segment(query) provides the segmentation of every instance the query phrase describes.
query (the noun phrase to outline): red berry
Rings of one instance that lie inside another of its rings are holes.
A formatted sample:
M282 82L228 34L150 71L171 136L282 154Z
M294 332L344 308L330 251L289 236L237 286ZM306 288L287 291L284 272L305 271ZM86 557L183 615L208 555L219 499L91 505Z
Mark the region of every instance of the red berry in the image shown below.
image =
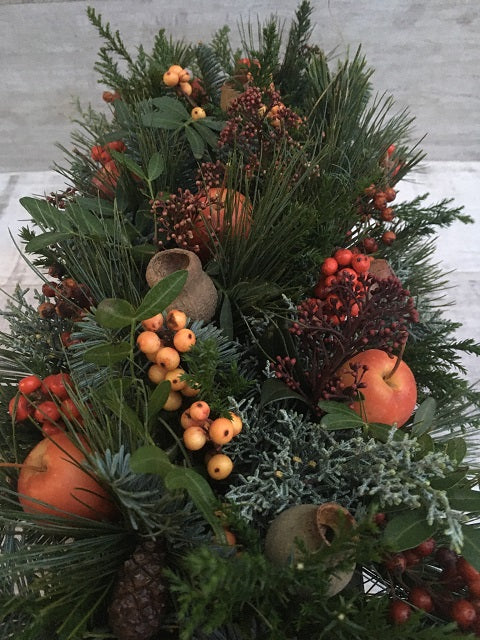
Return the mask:
M411 609L409 605L405 602L401 600L396 600L391 603L389 611L390 618L394 624L400 625L405 623L409 618L411 614Z
M390 187L387 187L384 192L387 202L392 202L396 197L396 193L397 193L394 188Z
M409 600L412 605L427 612L431 612L434 607L432 598L429 592L425 589L421 587L414 587L410 592L409 596Z
M471 565L463 556L458 558L456 566L458 574L468 583L475 581L480 579L480 572Z
M388 557L384 560L384 564L387 570L391 573L399 574L404 572L406 568L407 564L406 559L403 553L398 553Z
M473 605L469 601L464 599L460 599L453 603L450 612L452 618L458 625L461 629L466 629L472 625L477 617L477 614Z
M56 291L54 287L56 286L56 283L44 283L42 286L42 293L47 297L55 297L56 295Z
M475 580L470 580L468 583L468 587L470 595L475 597L476 598L480 598L480 578Z
M386 207L387 200L385 194L382 192L377 192L373 199L373 203L375 208L379 210L381 210Z
M65 385L71 386L72 382L70 376L67 374L60 373L48 376L43 380L43 384L44 388L46 388L48 392L56 396L58 399L63 400L68 397L68 391Z
M396 145L392 144L388 147L387 152L387 156L390 157L392 156L396 149Z
M436 542L433 538L429 538L415 547L414 551L421 557L426 557L430 555L434 552L436 546Z
M34 375L30 375L23 378L19 381L18 386L20 392L25 395L29 395L41 387L42 383L41 379Z
M380 527L386 524L386 514L382 512L375 514L374 519L375 524Z
M20 422L28 418L32 410L28 402L27 398L21 395L12 398L9 403L8 412L10 416L14 417L15 422Z
M419 563L421 559L421 557L417 554L415 550L411 549L408 549L403 552L407 564L407 568L409 566L413 566Z
M382 236L382 241L385 245L390 246L394 242L396 238L396 234L392 231L386 231Z
M378 249L378 244L374 238L368 237L363 239L362 244L365 252L368 253L373 253L377 251Z
M393 220L395 216L394 211L392 207L386 207L386 208L382 210L380 216L383 221L385 221L389 222Z
M364 273L368 272L370 265L370 259L367 255L363 254L358 254L353 257L351 264L352 268L358 273Z
M348 267L345 267L340 270L337 274L338 278L344 279L354 283L355 282L357 281L358 276L357 272L353 269Z
M75 420L81 417L81 414L73 400L71 398L67 398L61 402L60 409L61 412L67 420Z
M336 259L329 257L331 258L326 258L321 267L321 270L324 275L329 276L327 275L332 275L336 273L338 269L338 263Z
M338 266L343 267L350 265L353 254L351 250L344 248L340 248L335 252L333 258L337 261Z
M57 406L54 402L50 401L44 401L37 406L34 413L34 419L41 423L47 421L55 423L60 418L60 414L59 410Z

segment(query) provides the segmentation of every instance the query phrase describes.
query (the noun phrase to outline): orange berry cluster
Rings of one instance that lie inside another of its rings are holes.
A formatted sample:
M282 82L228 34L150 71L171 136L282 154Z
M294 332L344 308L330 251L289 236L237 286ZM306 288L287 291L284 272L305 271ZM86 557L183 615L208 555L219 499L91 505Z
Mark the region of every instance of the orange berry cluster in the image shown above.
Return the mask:
M170 393L163 408L168 411L175 411L181 407L183 397L195 397L201 389L189 386L182 377L185 372L180 366L181 354L187 352L196 342L195 332L186 327L187 317L183 311L175 309L167 313L166 321L161 313L141 322L143 330L137 337L137 345L140 351L153 363L149 368L147 373L149 380L156 385L167 379L171 385Z
M30 375L21 379L18 384L18 393L9 402L8 412L16 424L30 418L40 425L44 436L51 436L65 429L65 419L81 425L82 420L81 415L69 392L72 387L72 380L68 374L60 373L50 375L42 379L35 375Z
M191 77L190 72L179 65L171 65L167 71L163 75L163 81L166 86L171 87L178 87L186 96L190 96L192 94Z
M45 297L50 298L54 298L55 302L45 302L39 305L38 310L39 315L43 318L50 319L56 317L69 319L75 322L81 320L85 312L89 310L94 301L90 288L85 284L79 283L71 277L60 279L60 283L54 282L45 283L42 287L42 292Z
M119 175L119 170L110 153L111 149L120 153L125 152L126 148L125 144L121 141L112 141L103 146L99 145L93 146L91 150L91 156L94 161L100 163L102 166L95 174L92 179L92 185L97 189L105 196L113 199Z
M211 420L210 415L210 407L205 401L196 401L182 413L180 421L181 425L184 430L183 439L186 448L192 451L198 451L209 444L214 446L206 455L207 471L210 477L217 480L222 480L229 476L233 468L233 463L230 457L220 451L222 446L231 441L242 429L242 419L230 411L229 418L221 417Z

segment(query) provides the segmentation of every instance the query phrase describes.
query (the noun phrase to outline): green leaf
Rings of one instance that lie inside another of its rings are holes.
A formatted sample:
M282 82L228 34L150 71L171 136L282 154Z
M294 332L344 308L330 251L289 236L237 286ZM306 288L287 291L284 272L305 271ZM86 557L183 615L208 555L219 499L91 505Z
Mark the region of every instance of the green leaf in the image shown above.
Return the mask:
M449 474L443 478L433 478L430 483L433 489L438 490L445 490L450 488L456 485L464 479L468 470L460 470Z
M463 538L464 538L462 550L462 554L466 560L478 570L480 570L480 530L477 526L471 525L464 525L462 528Z
M176 467L165 476L164 480L166 488L171 491L182 489L186 490L194 504L211 526L218 541L225 543L225 534L218 518L215 514L216 504L215 496L208 482L199 474L195 471L188 468Z
M110 153L116 162L124 166L135 175L144 180L148 180L144 172L141 167L137 165L135 161L124 153L118 152L110 148Z
M177 120L182 121L188 120L190 117L190 115L186 109L180 101L174 98L167 96L163 96L158 98L155 98L151 101L162 115L170 115L171 117L176 116Z
M31 253L35 253L52 245L63 240L67 240L72 237L71 233L60 232L56 232L52 231L43 233L36 236L26 244L25 248L26 252Z
M101 387L98 393L99 399L123 422L130 428L133 434L137 434L137 437L144 433L144 427L138 416L128 405L125 399L125 392L132 383L129 379L120 378L120 379L109 381Z
M148 180L152 181L158 178L165 170L165 161L163 156L159 152L155 152L151 157L148 163L147 174L148 172Z
M131 350L130 344L125 342L98 345L87 349L83 354L83 359L88 362L101 366L111 366L111 365L124 360L129 357Z
M159 475L163 478L172 470L173 466L166 452L154 445L147 445L139 448L133 452L130 458L130 467L134 473L154 474Z
M218 137L207 127L203 125L203 120L193 122L193 126L198 133L209 146L215 149L218 144Z
M480 513L480 491L476 491L468 488L464 488L455 486L448 490L447 491L447 496L451 506L457 510L472 513L476 512Z
M135 316L137 321L147 319L161 312L178 297L184 286L188 275L187 270L180 270L170 274L154 285L146 295L137 310Z
M63 213L46 201L30 197L25 197L20 199L20 203L28 212L35 223L41 227L53 229L57 232L72 232L72 228L69 222L63 214Z
M392 426L380 423L368 423L368 433L378 441L386 443L391 436ZM393 435L393 439L398 440L403 440L408 435L400 429L395 429Z
M467 447L466 443L464 439L459 437L449 439L447 443L445 449L447 454L452 460L458 464L462 462L467 452Z
M70 221L73 228L77 228L79 232L88 235L96 236L101 238L105 238L107 234L106 229L100 218L81 205L76 202L72 203L69 203L65 210L65 215Z
M357 428L365 425L363 419L351 409L339 402L329 401L320 401L318 405L327 414L321 418L321 426L327 430L336 430Z
M160 128L168 130L179 130L184 124L184 122L171 117L169 118L155 112L151 112L143 115L142 119L142 123L145 127Z
M99 198L93 198L82 196L76 196L75 202L85 210L86 209L101 214L102 217L113 217L115 209L113 205L106 201Z
M383 534L385 544L397 552L413 548L434 534L435 530L433 526L429 525L427 521L423 510L412 510L394 516L389 520Z
M100 302L96 310L95 315L96 321L101 327L113 329L118 329L123 328L129 325L134 321L136 316L134 307L126 300L114 298L106 298Z
M433 397L427 397L421 404L415 413L412 430L412 434L418 437L428 432L431 428L435 417L435 413L437 404Z
M224 293L223 297L219 320L220 327L225 335L232 341L234 337L233 318L232 311L230 301L228 296Z
M205 144L201 136L190 126L186 126L185 129L186 138L190 145L194 158L199 160L203 157L205 150Z
M157 251L157 247L154 245L147 244L143 245L139 245L132 247L131 251L132 255L139 258L152 257Z
M164 380L156 386L151 395L148 402L148 415L150 420L157 415L159 411L163 408L170 392L171 388L171 384L168 380Z
M273 402L289 399L299 400L306 403L305 398L291 389L281 381L275 378L269 378L263 382L260 403L262 407Z
M220 121L214 120L213 120L209 117L207 117L202 119L202 124L215 131L222 131L225 126L225 123Z

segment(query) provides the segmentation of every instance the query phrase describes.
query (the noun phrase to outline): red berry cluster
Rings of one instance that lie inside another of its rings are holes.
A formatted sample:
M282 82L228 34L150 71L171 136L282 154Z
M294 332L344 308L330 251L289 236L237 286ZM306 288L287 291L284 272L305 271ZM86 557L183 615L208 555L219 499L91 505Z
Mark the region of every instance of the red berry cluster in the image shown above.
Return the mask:
M152 212L156 218L159 232L161 239L158 243L161 248L167 248L173 244L196 253L200 253L200 246L198 242L198 238L195 234L195 224L199 217L202 208L200 198L203 193L193 194L187 189L178 188L178 194L172 194L164 199L161 194L154 200L150 202Z
M391 602L389 613L391 620L396 624L402 624L410 618L412 607L435 615L445 620L456 622L461 629L470 631L480 638L480 572L476 569L462 556L445 547L436 548L436 540L429 538L414 548L385 557L383 568L398 591L402 593L403 599L397 598Z
M119 170L109 151L113 150L122 153L126 150L125 144L121 141L113 141L103 145L96 145L91 148L91 158L101 166L92 178L92 185L103 195L109 199L113 199L119 176Z
M38 313L42 318L51 319L55 317L69 319L75 322L81 320L86 311L88 311L95 302L90 289L86 284L76 282L73 278L68 277L62 279L58 282L45 283L42 287L42 294L48 298L54 298L54 302L44 302L38 308Z
M42 379L35 375L30 375L21 379L18 384L18 393L10 400L8 411L16 423L26 421L29 417L41 426L42 433L47 437L66 429L64 420L73 421L80 425L82 420L81 415L74 401L69 395L72 388L72 380L68 374L59 373L50 375Z

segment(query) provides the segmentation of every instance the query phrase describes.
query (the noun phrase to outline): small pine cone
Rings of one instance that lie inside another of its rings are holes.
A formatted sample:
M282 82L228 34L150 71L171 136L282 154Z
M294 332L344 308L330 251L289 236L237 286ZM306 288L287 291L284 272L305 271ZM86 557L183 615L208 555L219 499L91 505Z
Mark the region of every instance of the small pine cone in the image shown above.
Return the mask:
M162 577L164 559L157 543L152 541L146 541L138 546L131 557L125 562L118 575L109 609L109 625L119 640L148 640L154 637L160 630L166 602L166 586Z

